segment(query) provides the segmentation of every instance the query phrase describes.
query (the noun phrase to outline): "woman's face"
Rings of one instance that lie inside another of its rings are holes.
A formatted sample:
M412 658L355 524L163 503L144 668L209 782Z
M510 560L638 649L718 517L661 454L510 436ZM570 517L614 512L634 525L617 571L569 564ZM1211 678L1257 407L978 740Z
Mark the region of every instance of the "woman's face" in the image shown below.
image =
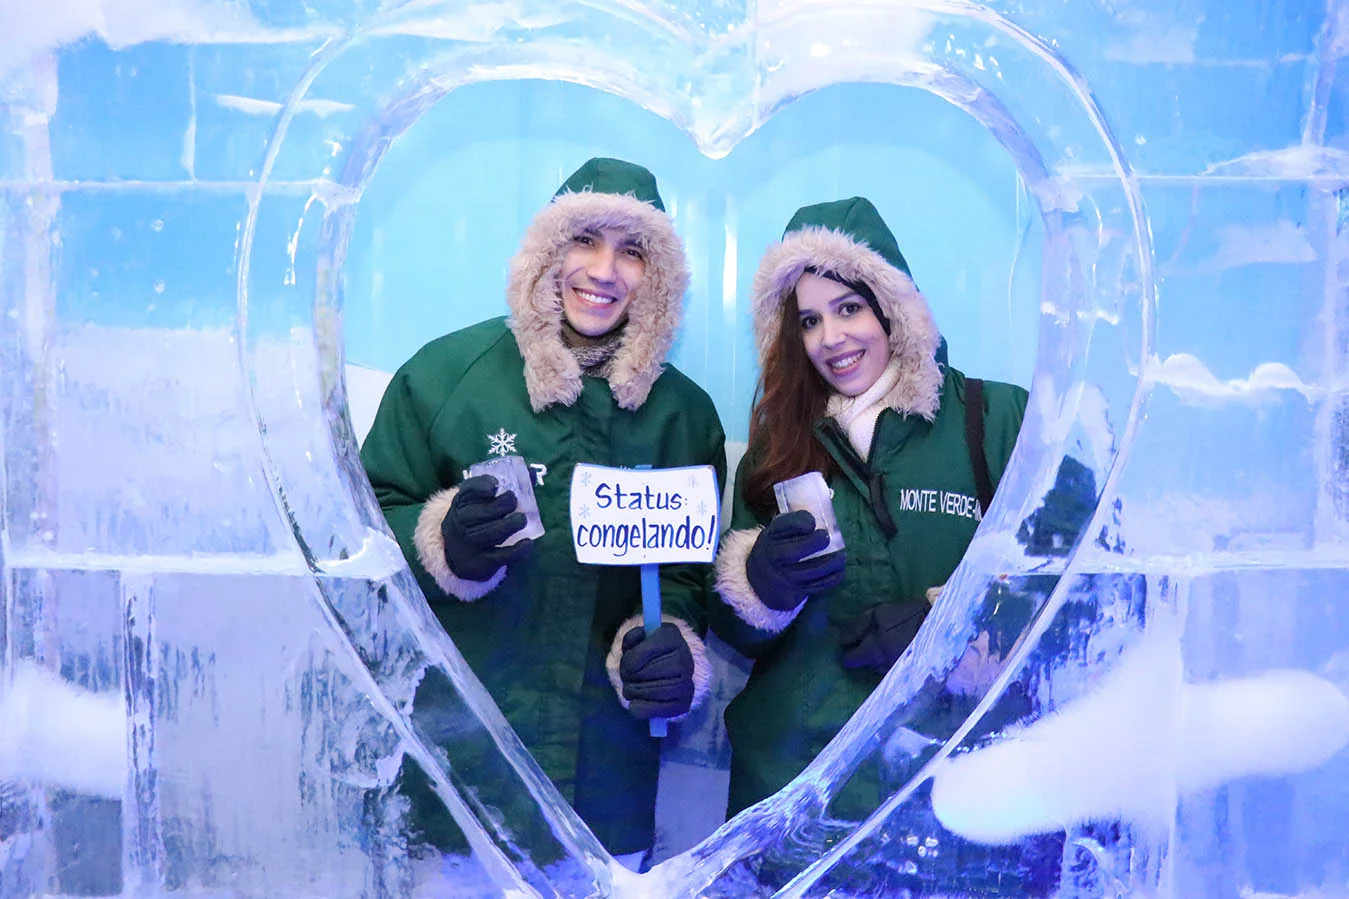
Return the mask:
M847 396L856 396L864 392L876 382L888 364L890 357L888 337L878 319L864 299L847 286L811 273L804 273L796 284L796 293L802 337L807 356L817 370L834 391Z

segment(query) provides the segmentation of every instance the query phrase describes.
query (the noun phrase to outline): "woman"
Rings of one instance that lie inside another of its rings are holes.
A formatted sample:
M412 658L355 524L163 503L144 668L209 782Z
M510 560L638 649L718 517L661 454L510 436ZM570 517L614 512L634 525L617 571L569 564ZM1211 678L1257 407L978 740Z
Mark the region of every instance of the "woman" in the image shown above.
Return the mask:
M756 661L747 685L726 711L733 754L728 811L733 814L784 787L817 755L867 697L915 634L929 608L928 591L943 585L959 563L1011 453L1024 413L1028 394L1012 384L974 382L946 364L944 343L890 230L869 200L856 198L801 208L791 220L781 242L766 253L755 278L752 303L762 377L751 417L748 449L736 475L732 518L716 566L722 606L714 609L713 626L731 644ZM828 538L807 511L777 516L773 485L811 470L825 474L846 549L809 558L827 545ZM880 800L878 778L859 775L835 801L830 814L848 819L873 810Z

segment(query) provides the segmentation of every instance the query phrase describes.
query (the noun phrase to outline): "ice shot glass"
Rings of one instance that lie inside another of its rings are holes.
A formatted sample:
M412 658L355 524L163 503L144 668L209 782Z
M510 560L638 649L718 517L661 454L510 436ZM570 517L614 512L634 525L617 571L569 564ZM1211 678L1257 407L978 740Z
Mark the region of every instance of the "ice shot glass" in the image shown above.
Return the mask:
M532 486L532 474L524 459L518 455L510 454L485 460L471 466L468 471L469 478L485 474L495 477L497 484L497 496L508 490L513 492L517 500L517 510L526 516L526 525L511 535L502 545L507 546L512 545L523 539L540 537L545 533Z
M800 510L809 511L815 519L817 527L823 527L829 533L829 543L825 549L803 558L812 558L839 550L844 548L844 540L838 527L832 504L832 493L820 471L812 471L797 477L774 484L774 491L780 514Z

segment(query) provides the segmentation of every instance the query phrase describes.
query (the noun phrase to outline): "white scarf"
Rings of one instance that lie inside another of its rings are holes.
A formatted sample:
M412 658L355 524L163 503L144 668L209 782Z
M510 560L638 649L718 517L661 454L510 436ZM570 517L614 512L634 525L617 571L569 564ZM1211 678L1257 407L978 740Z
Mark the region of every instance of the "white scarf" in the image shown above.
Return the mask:
M835 419L847 434L853 447L863 462L867 461L878 417L885 408L884 398L894 388L900 377L901 362L892 356L883 372L867 390L854 397L835 394L827 401L826 414Z

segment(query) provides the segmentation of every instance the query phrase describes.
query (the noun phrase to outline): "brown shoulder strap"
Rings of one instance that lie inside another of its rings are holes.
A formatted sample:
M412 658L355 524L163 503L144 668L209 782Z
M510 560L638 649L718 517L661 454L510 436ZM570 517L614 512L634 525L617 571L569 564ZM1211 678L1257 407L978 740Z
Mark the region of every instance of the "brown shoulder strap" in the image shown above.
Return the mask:
M967 378L965 396L965 419L967 444L975 481L977 496L981 509L981 515L986 514L991 504L994 492L984 450L984 417L983 380L974 378Z

